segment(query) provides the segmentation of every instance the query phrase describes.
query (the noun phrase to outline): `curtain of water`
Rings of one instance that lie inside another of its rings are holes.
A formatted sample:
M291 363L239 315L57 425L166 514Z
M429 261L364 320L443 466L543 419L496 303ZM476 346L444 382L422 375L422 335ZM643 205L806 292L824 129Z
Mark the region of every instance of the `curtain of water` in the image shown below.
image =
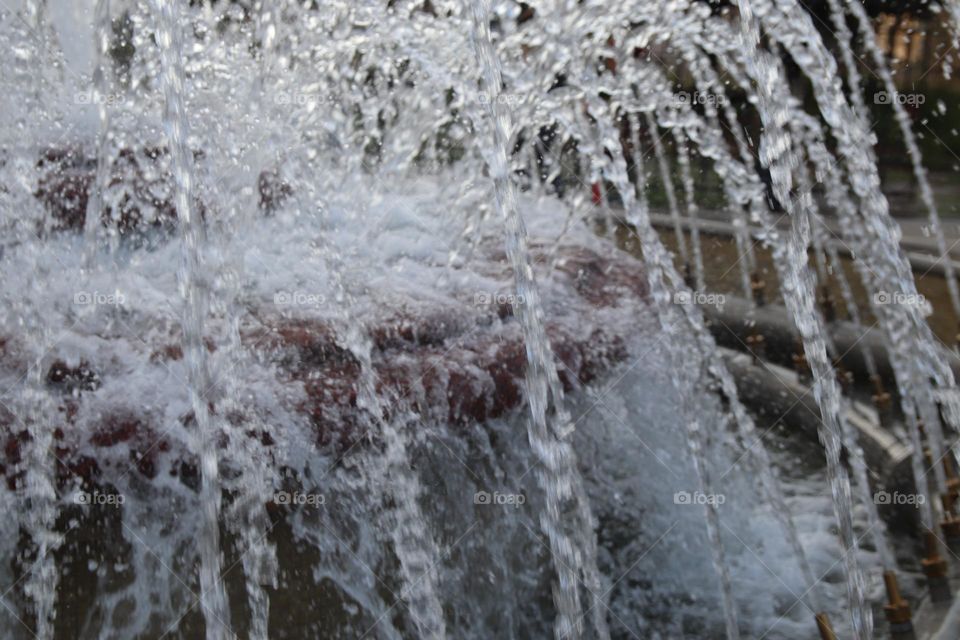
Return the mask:
M689 362L679 356L687 351L678 330L681 320L674 305L674 296L667 284L667 273L675 270L668 253L661 243L649 219L649 211L635 200L627 175L617 129L612 125L615 116L608 112L603 104L595 99L588 104L596 119L602 142L613 159L604 163L605 177L613 183L623 201L626 220L634 229L640 241L653 299L656 305L668 353L672 355L672 377L681 397L693 397L702 390L691 369L698 367L698 362ZM739 628L729 569L721 536L719 511L716 503L711 501L704 505L708 535L715 567L720 580L727 638L732 640L739 637ZM684 405L681 417L687 436L688 447L699 483L699 490L705 495L715 495L704 450L705 441L701 426L691 406Z
M465 0L465 10L471 17L471 36L477 60L482 69L488 114L493 125L493 146L490 170L494 182L497 208L506 225L506 249L514 270L516 297L515 311L522 325L527 356L526 387L532 416L529 424L529 439L539 463L537 478L545 493L546 507L541 516L541 525L548 538L558 581L554 594L557 616L555 632L557 638L579 638L582 633L582 616L578 582L582 571L584 583L592 598L591 614L595 631L600 638L609 637L596 560L593 521L576 464L576 456L569 442L572 425L563 405L564 400L552 351L543 326L543 313L529 255L524 222L518 209L516 188L508 172L509 161L507 152L512 122L502 99L502 71L490 31L490 0ZM568 534L562 514L564 506L574 500L577 518L581 520L579 541ZM548 422L547 414L552 399L553 425Z
M376 392L376 379L371 358L372 342L356 321L347 323L341 332L346 345L360 363L360 379L358 383L357 407L370 413L384 442L383 458L375 461L375 468L389 489L393 504L389 526L403 581L402 596L409 604L414 622L421 637L431 640L443 640L446 636L446 627L438 589L440 555L419 505L421 490L419 480L411 468L406 439L392 419L386 416Z
M730 132L735 141L741 162L748 167L755 163L743 135L736 113L728 97L724 85L711 65L704 61L710 58L703 53L700 42L681 40L682 44L678 47L680 56L684 59L695 81L696 95L702 97L704 113L708 126L720 130L719 111L723 114L726 130ZM751 273L757 269L753 240L750 235L746 209L735 202L727 201L727 208L733 223L738 259L736 265L740 278L741 291L751 308L754 303L751 286ZM737 70L729 68L728 73L740 82Z
M676 270L651 223L648 209L634 198L633 189L629 182L619 132L613 124L616 118L615 111L598 98L603 79L598 77L596 85L588 84L586 88L587 107L593 119L598 138L597 152L591 155L597 172L612 183L622 199L627 222L633 227L639 239L653 299L657 305L658 315L668 347L667 352L674 355L672 368L674 380L681 395L686 396L700 388L699 376L692 371L700 365L695 359L691 362L679 359L679 354L687 352L686 343L680 340L679 327L682 318L693 328L703 325L696 305L682 305L686 313L679 316L673 302L678 299L678 293L690 294ZM739 638L739 629L729 570L720 533L720 519L716 504L708 503L705 507L706 525L715 567L720 581L726 631L728 638ZM682 418L685 424L688 446L702 493L712 495L712 482L704 451L704 437L697 416L685 409ZM590 129L578 121L581 137L588 137ZM592 60L598 52L584 50L583 60ZM685 184L689 178L689 194L692 198L692 177L684 176ZM559 10L563 13L569 9L562 3ZM590 78L585 72L581 77Z
M735 383L716 353L716 345L699 317L690 310L688 320L701 345L701 352L710 363L712 373L719 381L723 392L731 401L731 405L743 442L748 443L747 450L755 471L762 479L761 487L789 541L808 584L810 604L819 610L819 602L816 596L816 582L799 539L796 528L777 481L772 473L767 453L756 436L753 423L738 400ZM762 186L745 164L737 164L725 150L720 128L696 120L697 116L685 108L685 115L681 118L674 117L666 110L660 111L664 127L678 127L680 121L689 132L690 138L698 141L700 152L713 160L723 183L728 201L740 206L747 201L756 220L763 220L767 211ZM664 101L671 101L662 78L645 86L645 95L653 95L657 89L664 93ZM649 70L632 66L629 71L636 71L638 79L650 74ZM673 133L679 135L680 129L676 128Z
M869 492L869 487L865 482L865 470L853 469L857 475L861 498L867 510L877 548L885 562L892 562L892 556L876 512L876 507ZM791 122L795 126L807 128L799 133L809 148L811 136L818 136L819 124L803 112L794 109ZM836 258L836 248L830 243L830 249L833 255L844 297L858 327L859 315L840 263ZM810 196L812 191L806 168L801 164L798 168L798 177L801 181L800 193L803 199L815 214L815 204ZM751 87L747 84L723 52L714 50L714 55L718 55L728 72L749 95L753 94ZM828 164L817 164L818 174L827 179L838 180L832 168L836 165L832 161ZM868 347L864 346L867 367L871 374L876 373L876 366ZM845 422L841 421L845 437L849 438L854 437ZM825 264L818 250L818 269L825 273ZM711 39L704 39L705 46L713 46ZM720 85L714 84L714 91L723 90ZM815 229L813 233L822 233L822 229ZM858 448L856 442L851 442L852 447ZM826 282L825 278L821 276L821 281ZM808 151L813 157L814 151Z
M874 71L879 77L886 91L911 162L914 175L920 190L921 199L928 214L929 229L936 242L939 261L944 267L944 275L955 317L960 321L960 295L953 260L950 256L934 196L912 126L911 120L904 105L896 98L899 94L889 67L877 43L873 24L859 0L847 0L846 6L856 18L863 44L874 62ZM859 95L858 87L852 87L851 93ZM841 42L842 50L850 46L845 42ZM864 117L869 112L863 111Z
M367 427L383 442L382 455L361 456L366 472L370 472L369 489L380 498L387 512L383 528L389 532L400 567L402 586L400 595L411 612L411 618L421 637L433 640L442 640L447 634L440 587L441 554L420 505L423 490L416 472L411 465L407 435L403 430L403 420L389 415L377 390L378 382L372 359L373 342L368 328L356 310L356 302L345 280L347 266L338 248L321 235L313 253L320 257L332 281L336 305L332 310L332 322L338 343L350 351L359 364L359 379L357 383L357 407L368 421ZM311 211L319 215L329 208L322 185L318 186L308 161L292 168L297 178L295 182L302 187L293 194L301 211ZM359 162L357 150L347 149L351 164Z
M36 252L27 291L21 292L21 303L15 306L11 319L17 331L25 334L28 359L22 394L13 408L14 419L25 428L28 436L21 445L17 503L18 525L30 542L30 549L20 557L23 593L33 606L34 634L38 640L54 640L57 596L60 579L55 553L64 539L56 527L60 511L57 493L57 466L54 435L58 413L53 399L45 386L45 358L53 344L51 330L42 310L33 303L51 270ZM15 41L27 55L20 58L27 63L25 85L30 88L23 113L42 114L40 121L44 122L54 114L47 104L45 77L50 60L45 1L26 2L25 32L22 41ZM39 144L32 141L25 146L32 158L19 168L23 179L14 181L4 191L12 196L12 212L31 211L30 202L37 178L35 159L40 151ZM35 221L24 215L26 224L11 230L13 236L25 234L21 239L9 238L15 243L33 240L37 231L31 226ZM26 118L16 121L15 126L24 131L35 123ZM7 598L16 585L5 588ZM5 156L3 160L16 167L13 160Z
M865 243L866 231L862 225L856 223L856 205L850 198L837 170L837 161L825 146L820 135L815 130L806 132L804 139L808 154L824 184L828 202L839 215L845 238L855 255L860 255L867 250ZM904 407L912 447L911 458L912 471L917 490L923 497L921 509L921 520L926 527L931 527L934 520L925 479L925 468L922 455L922 448L915 418L909 419L911 415L916 416L911 404ZM854 263L868 287L870 280L869 268L860 260L855 260ZM835 247L830 257L835 265L839 265ZM806 123L808 127L818 124L808 119ZM888 343L888 352L893 353ZM856 309L855 304L849 308Z
M802 545L794 522L783 496L779 483L771 471L772 467L766 450L758 437L752 420L738 400L735 382L716 353L716 346L709 331L698 320L695 331L701 344L701 352L707 356L714 376L718 378L723 393L730 401L731 408L737 423L741 439L745 443L755 471L761 478L761 487L789 541L808 585L810 603L816 611L820 608L815 579ZM696 135L700 143L701 152L712 158L719 168L728 199L732 202L739 202L744 194L742 186L738 186L732 176L737 173L735 161L724 152L718 128L702 127ZM765 210L759 183L755 188L750 203L755 212ZM741 175L751 175L741 166ZM668 120L664 126L672 124Z
M764 1L766 24L770 33L780 40L811 81L820 112L829 125L837 141L838 155L846 166L852 188L861 204L849 213L863 220L841 218L846 243L863 248L858 253L868 290L875 292L870 304L885 334L901 398L913 398L927 428L928 440L935 465L924 474L933 470L938 493L943 491L945 480L941 462L943 455L943 434L937 407L938 398L944 405L943 415L955 432L960 421L954 377L925 320L909 262L900 245L900 230L890 215L887 201L882 194L875 160L862 141L871 139L861 121L852 111L840 89L835 62L826 52L808 15L793 3L773 5ZM880 296L902 296L907 302L889 301ZM936 394L934 384L947 393Z
M193 448L199 459L201 480L200 496L202 532L198 545L200 552L200 578L201 598L208 640L224 640L231 637L227 597L221 577L222 565L219 530L219 518L222 498L219 477L218 426L211 416L206 395L212 390L207 351L202 337L208 308L209 285L204 256L205 235L204 224L193 203L193 156L188 144L189 131L184 99L185 89L178 3L174 0L154 0L157 42L161 52L161 81L164 97L164 125L171 153L176 206L182 246L182 254L178 277L184 302L182 325L182 337L184 358L188 368L188 381L195 424Z
M607 147L613 152L617 151L616 150L616 145L614 145L613 140L614 133L611 133L606 140ZM801 560L801 565L806 565L803 554L798 541L797 542L796 546L799 550L798 558ZM812 578L812 574L809 570L809 567L806 567L807 569L805 573L810 581L812 586L813 582ZM732 379L728 379L729 385L731 387L733 387L733 397L735 397L735 387L733 386ZM718 363L720 364L716 367L719 372L723 372L725 368L723 367L722 363ZM733 203L739 200L736 194L731 194L734 196L730 199ZM690 314L694 312L688 312L688 318L690 322L696 324L695 319L690 318ZM650 253L647 245L645 245L644 250L645 256ZM599 153L594 156L601 159L604 154ZM648 269L651 269L651 266L648 262ZM648 91L644 91L643 94L646 95ZM790 527L789 528L793 529L795 534L795 529L796 528ZM700 142L701 146L703 142L701 138ZM656 269L652 269L652 271L656 272ZM632 222L636 223L637 219ZM649 90L649 86L645 89ZM727 168L729 168L729 164L727 164ZM707 353L711 353L708 349ZM792 538L796 539L795 535ZM655 239L655 232L654 235L654 241ZM655 286L653 290L656 290ZM789 518L787 518L787 519L789 523ZM715 352L715 348L714 350L712 352ZM701 136L702 138L702 131ZM689 118L689 112L688 115ZM769 474L769 468L768 471Z
M867 513L869 530L873 538L884 567L889 568L895 567L894 557L886 538L868 478L868 468L860 443L860 432L849 424L849 420L841 420L843 443L849 453L848 457L860 503ZM813 189L807 166L802 162L797 168L797 174L802 192L808 194L808 199L805 205L810 215L811 233L817 265L817 274L821 286L826 287L829 282L825 248L823 238L823 224L818 207L811 196ZM824 336L827 350L837 362L843 354L838 353L836 347L828 333ZM841 398L844 415L850 412L850 400L845 396ZM798 127L791 127L799 139L803 140L803 131L797 131ZM798 113L793 122L801 122L802 118Z
M748 459L754 471L761 478L761 488L785 534L808 585L808 599L815 610L819 608L815 578L809 564L792 517L772 468L767 451L757 436L754 424L739 401L735 382L718 353L715 342L695 307L689 307L687 311L687 320L700 347L700 355L707 361L710 373L719 383L722 392L728 399L742 441L747 449ZM696 138L700 146L700 151L713 160L721 175L728 200L732 203L740 203L746 192L732 177L738 174L738 166L724 150L719 129L700 124L697 128L690 128L696 116L688 111L684 125L691 130L691 138ZM755 211L763 207L762 195L758 184L748 198ZM678 119L662 113L663 120L662 125L666 127L677 127ZM653 94L657 87L656 82L645 87L647 96ZM745 176L753 175L740 165L739 174ZM680 129L675 129L674 133L679 135ZM661 79L660 87L665 86Z
M836 161L823 142L821 128L818 121L804 112L795 112L794 124L797 132L803 142L807 156L812 164L819 183L824 186L827 204L836 211L842 209L847 198L846 189L836 171ZM858 304L855 299L844 265L838 254L837 244L840 239L835 237L822 216L818 214L813 216L813 235L818 238L829 260L827 270L837 281L848 316L858 335L864 336L868 330L864 327ZM873 381L879 375L871 347L866 340L860 342L860 349L869 378Z
M815 308L815 296L813 282L807 266L810 224L807 210L792 207L792 170L799 163L785 126L789 121L789 110L783 102L784 96L774 94L784 86L777 65L771 63L758 49L760 41L759 23L755 18L750 0L738 0L748 68L757 82L759 111L765 128L761 140L761 162L770 170L774 194L791 215L791 230L785 247L780 248L778 260L785 259L786 277L780 280L787 306L803 339L804 349L814 375L814 389L821 412L821 440L826 450L829 475L844 553L848 594L855 638L865 640L871 637L873 624L871 611L865 602L863 574L857 557L858 547L853 528L849 479L840 460L843 433L841 425L840 404L841 395L823 338L825 330Z
M372 465L379 484L386 485L392 501L390 529L403 580L402 597L409 602L413 620L421 636L430 640L441 640L446 637L446 627L439 589L439 575L441 556L419 504L422 491L418 477L411 467L406 436L391 417L387 416L377 392L377 381L371 356L373 344L363 322L349 315L354 302L343 282L344 265L334 246L325 243L323 252L335 280L338 300L343 307L339 312L338 337L360 363L360 378L357 385L357 408L370 416L384 444L383 459L374 460Z
M251 410L247 402L250 390L243 385L242 375L222 375L223 397L218 404L218 413L240 422L245 427L232 430L227 441L227 452L224 457L230 461L232 474L224 482L224 489L233 498L225 511L227 527L236 537L245 580L245 588L250 615L249 640L268 640L270 602L267 588L277 588L278 562L275 546L268 536L273 527L266 505L276 498L272 487L278 482L275 466L263 462L272 458L270 448L263 445L259 433L269 430ZM220 292L222 299L230 301L223 314L229 321L229 332L226 343L218 352L220 363L241 370L250 366L252 358L242 343L240 325L246 311L240 301L241 291L242 256L234 262L221 268L218 279L225 284ZM275 432L270 434L277 446L284 438Z
M765 215L763 188L756 180L756 175L748 171L737 170L726 155L722 141L718 139L716 130L700 125L691 133L691 137L696 137L700 145L700 150L715 160L721 176L737 177L742 186L733 189L727 194L731 201L736 202L740 200L741 196L745 196L752 204L755 219L763 221L767 229L765 233L767 238L777 244L777 232L772 223ZM796 273L790 273L791 263L782 255L776 262L782 281L789 282L796 277ZM846 486L845 498L840 493L840 500L847 506L838 509L838 513L844 515L849 520L849 483L838 477L834 479L834 486ZM810 306L809 315L815 320L819 317L813 305L813 299L811 295L805 303ZM826 359L826 351L821 340L822 361L830 362ZM805 258L805 252L796 249L793 255ZM856 565L856 558L847 554L847 562ZM838 444L840 434L837 430L834 442ZM828 384L833 381L832 375L828 375ZM743 187L752 184L746 192ZM787 203L792 206L792 201L787 198ZM834 470L838 460L834 458ZM807 285L812 291L812 286L808 281ZM733 41L728 35L726 41ZM687 115L688 122L692 116ZM805 241L798 244L806 245ZM745 177L748 182L742 182Z
M689 204L693 202L693 179L690 174L689 157L684 156L686 167L686 176L684 177L683 184L687 199ZM690 139L686 138L680 139L679 134L683 128L682 126L678 127L675 123L663 123L664 128L668 127L672 129L674 134L678 136L678 148L682 148L684 153L686 153L686 146L688 143L693 144L700 144L699 140ZM545 414L549 409L549 404L552 398L554 404L563 404L558 399L559 397L562 401L562 395L552 389L548 383L543 396L542 406L547 408L545 410ZM805 229L801 227L796 234L800 237L794 239L794 245L790 247L793 249L804 248L807 241L804 237L804 234L808 233L810 229ZM391 445L389 448L390 452L390 456L399 459L406 460L406 454L403 447L398 448ZM585 501L578 490L579 484L571 480L573 487L569 494L566 494L567 497L572 496L580 502L585 504ZM490 108L490 111L493 115L492 122L497 123L499 119L498 113L502 115L505 112L501 104L501 107L494 106ZM592 555L592 552L589 551L590 540L592 540L592 532L587 531L586 536L580 543L583 547L588 549L587 556ZM504 132L501 131L500 140L503 144L504 150L504 154L506 149L509 146L507 134L505 132L509 126L508 122L504 127ZM696 424L692 425L691 441L695 446L698 439L704 434L697 434L698 429ZM361 344L357 352L359 359L363 360L364 357L369 360L369 351ZM642 203L635 207L641 211L635 215L640 217L639 218L635 217L634 221L645 217L648 209ZM495 176L495 181L499 180L501 185L504 182L509 183L509 176L505 168L503 172L505 177L501 176L498 172ZM703 286L702 281L703 280L702 275L703 270L702 263L702 256L700 256L699 261L700 282L697 287L701 289L701 291ZM196 264L199 268L193 271L193 276L202 275L202 261L197 260ZM202 280L198 278L194 281L193 289L194 294L197 287L202 287ZM609 142L616 137L611 132L607 132L604 136L605 141ZM547 381L550 382L549 373L550 363L540 365L541 369L547 369ZM403 547L406 543L402 540L397 542L399 556L402 552ZM577 135L586 136L588 131L585 127L577 131ZM700 251L699 246L699 237L694 244L694 251L699 255ZM505 196L501 198L498 192L498 204L502 204L505 200L509 203L509 199ZM932 400L932 396L928 406L925 410L929 416L930 407L936 407ZM611 142L612 146L611 151L620 151L619 146ZM522 219L519 219L519 215L514 212L514 214L519 220L519 228L522 233ZM698 460L698 453L693 446L692 448L695 460ZM802 203L798 206L802 209L809 207L809 203ZM199 328L197 330L197 335L200 335L200 331L202 331L202 313L201 316L201 320ZM490 91L496 95L496 91L500 88L491 86ZM589 574L591 570L589 567L584 567L583 570L585 574ZM589 518L585 518L581 516L580 518L581 524L584 522L589 522ZM552 436L549 430L549 426L547 424L545 433L549 436ZM745 162L742 164L747 170L751 169L750 165ZM538 329L535 326L530 330L532 336ZM631 113L636 113L636 109L623 109ZM103 123L103 119L101 119L101 134L105 129ZM678 165L682 167L684 165L684 161L678 159ZM507 213L506 217L509 225L510 221L510 212L505 212ZM417 493L415 486L411 495L415 498ZM674 276L670 274L667 274L667 281L671 280ZM184 339L185 337L185 342L188 340L186 328L185 326ZM490 164L493 167L499 167L498 163L494 162ZM189 297L191 294L190 287L187 287L187 293ZM525 262L521 261L514 263L523 266ZM98 162L102 160L103 153L98 156ZM188 166L190 162L183 162L181 166ZM88 223L95 217L93 216L88 216ZM914 375L914 371L910 370L908 375L913 376ZM701 469L701 474L704 474L709 470ZM532 150L534 145L528 145L527 149ZM352 339L346 340L352 344L356 341ZM184 201L189 205L190 201L188 197ZM518 275L518 283L524 275ZM535 398L535 394L531 391L531 398ZM98 166L98 181L100 174L100 169ZM572 453L568 458L564 458L568 460L572 459ZM601 607L593 607L598 611L600 611ZM711 122L711 126L713 126L713 121L717 120L715 117ZM365 116L369 121L369 112ZM835 257L831 255L831 260L835 261ZM532 276L528 281L532 285ZM546 343L546 350L549 350L549 345ZM408 492L403 492L402 495L407 496ZM185 190L189 193L189 185ZM650 118L649 113L646 113L646 117ZM908 384L918 384L920 383L911 382ZM561 419L558 423L565 424ZM520 235L521 241L521 247L522 245L522 234ZM197 252L193 255L199 256L199 252ZM518 285L518 290L522 291L519 284ZM714 361L710 360L712 368ZM939 371L935 370L933 371L939 375ZM524 328L526 331L528 327L525 324ZM529 262L527 262L525 266L529 267ZM200 415L198 413L198 423L200 419ZM741 247L741 255L743 255L743 250ZM106 0L102 0L102 3L105 4ZM509 246L510 239L508 239L508 248ZM165 63L165 70L167 69L167 65ZM207 420L209 423L209 416L207 416ZM542 332L542 325L539 330ZM499 154L499 144L497 151ZM616 170L611 173L616 174ZM691 322L688 318L686 322ZM174 158L176 167L176 158ZM673 208L676 209L676 203ZM187 230L183 233L189 233ZM410 552L414 553L415 549ZM161 0L157 0L158 4ZM489 14L487 14L487 18L489 18ZM489 37L489 33L485 34ZM366 356L362 355L366 352ZM700 357L704 357L702 353ZM695 382L691 382L691 384L695 384ZM536 408L534 412L536 416ZM403 562L403 558L401 558L401 562ZM526 158L525 153L523 158ZM694 208L697 205L693 204ZM637 145L638 149L639 151L639 145ZM180 194L178 192L178 199ZM515 206L515 199L513 203ZM99 217L99 210L97 213ZM738 241L740 237L738 234ZM922 476L922 469L921 471L921 478ZM707 480L709 484L709 477ZM204 502L205 505L209 503ZM710 82L708 79L706 82ZM109 124L108 120L106 124ZM635 128L639 130L639 127ZM655 127L651 127L655 130ZM856 215L855 213L850 215ZM185 244L189 244L187 241ZM538 350L537 353L541 353ZM718 373L713 375L719 375ZM746 439L745 442L749 442ZM589 540L585 539L589 537ZM191 364L193 364L191 359ZM193 220L192 215L191 218ZM535 318L536 314L534 314ZM388 442L389 438L387 438Z

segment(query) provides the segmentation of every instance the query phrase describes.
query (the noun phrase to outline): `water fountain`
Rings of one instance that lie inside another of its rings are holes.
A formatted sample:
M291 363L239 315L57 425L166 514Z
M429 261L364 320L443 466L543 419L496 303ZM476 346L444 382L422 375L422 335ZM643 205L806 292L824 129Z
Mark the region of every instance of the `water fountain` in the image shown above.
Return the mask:
M0 351L1 504L11 512L0 537L0 638L329 637L782 638L875 637L885 581L890 622L909 620L920 567L899 553L912 528L927 535L926 574L933 599L949 591L940 522L953 520L955 439L960 423L955 357L932 333L881 184L859 69L857 33L888 95L897 88L862 5L829 0L830 42L801 3L739 0L735 3L469 0L178 2L167 0L30 1L0 9L0 42L9 53L0 105L13 116L0 127L0 211L3 215ZM892 106L938 252L951 310L960 308L946 231L907 109ZM724 294L710 293L714 239L705 229L728 223L734 287L753 358L722 348ZM782 341L798 342L812 381L777 366L764 319L779 313ZM901 403L890 425L862 405L863 384L887 380ZM857 339L848 344L816 297L833 279ZM888 490L915 498L905 518L892 518L877 497ZM917 623L952 619L935 601L914 612ZM837 378L851 351L861 354L865 372ZM797 399L787 411L767 414L787 392ZM777 280L777 301L763 299L764 279ZM703 204L706 184L715 185L719 205Z

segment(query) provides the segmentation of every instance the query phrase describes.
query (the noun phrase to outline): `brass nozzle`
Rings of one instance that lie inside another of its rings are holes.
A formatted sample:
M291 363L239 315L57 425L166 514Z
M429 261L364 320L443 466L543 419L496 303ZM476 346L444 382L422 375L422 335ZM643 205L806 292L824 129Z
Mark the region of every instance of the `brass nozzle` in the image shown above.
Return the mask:
M949 491L940 495L946 520L944 521L952 521L955 517L954 509L957 502L957 496Z
M884 411L891 405L891 395L885 390L882 379L878 374L870 377L874 387L874 393L872 397L873 402L878 411Z
M960 540L960 518L959 518L949 513L941 523L941 528L948 541L951 545L955 545L955 540Z
M960 547L960 518L956 513L957 496L949 491L941 495L941 499L944 511L944 518L941 522L941 528L948 548L955 553Z
M842 389L847 390L854 384L854 377L853 373L845 368L839 360L834 362L834 367L837 377L838 382L841 386Z
M833 630L827 614L822 612L815 615L816 621L821 640L837 640L837 636Z
M924 536L926 554L922 561L923 570L927 578L946 578L947 574L947 562L939 553L939 542L935 534L931 531L925 531Z
M766 288L766 284L759 272L753 271L750 276L750 289L756 306L761 307L765 305L766 301L766 297L765 292Z
M946 487L949 494L955 502L960 495L960 477L958 477L952 456L952 452L948 451L947 455L943 457L943 464L946 477Z
M802 341L798 339L796 342L796 349L791 357L794 367L794 371L801 376L809 376L811 372L811 369L805 353L805 349Z
M875 394L880 394L885 392L885 391L882 379L879 375L875 374L875 375L870 376L870 380L873 385Z
M896 575L891 571L885 571L883 575L888 598L888 603L884 605L884 609L888 622L892 625L910 623L912 618L910 606L908 602L903 599L899 591Z
M745 341L748 348L755 359L759 360L763 358L765 351L765 339L763 335L759 333L755 333L747 336Z
M825 285L820 288L820 302L823 312L824 318L826 322L832 322L836 320L836 308L832 294L829 288Z

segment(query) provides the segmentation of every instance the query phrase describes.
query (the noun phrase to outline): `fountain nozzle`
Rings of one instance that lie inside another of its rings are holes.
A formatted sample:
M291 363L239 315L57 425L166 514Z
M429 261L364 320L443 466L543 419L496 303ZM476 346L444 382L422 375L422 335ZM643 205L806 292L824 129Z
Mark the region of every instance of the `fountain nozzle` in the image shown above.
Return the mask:
M750 288L754 302L757 307L763 307L766 303L766 284L759 272L753 271L750 276Z
M892 640L911 640L915 638L912 622L912 613L909 603L900 595L896 574L892 571L885 571L883 576L888 598L888 602L884 607L885 614L889 624Z
M889 425L890 421L892 417L891 413L892 407L891 395L885 390L882 379L879 375L874 375L870 377L874 387L874 393L871 398L874 405L877 411L881 425Z
M796 350L792 356L792 361L794 366L794 370L797 375L799 380L804 383L809 383L812 379L812 371L806 357L804 347L801 341L797 340Z
M820 303L823 313L824 318L827 323L831 323L835 321L837 317L836 310L836 306L834 302L833 296L828 286L824 285L820 289Z
M815 617L821 640L838 640L826 613L820 612Z
M943 457L943 463L946 479L947 496L951 499L951 511L953 506L960 497L960 477L958 477L953 461L951 457L952 453Z
M764 358L765 350L765 337L759 332L746 336L746 345L751 353L756 364Z
M922 567L927 580L931 601L935 603L948 602L953 599L948 577L948 568L947 561L939 554L939 542L934 532L929 530L924 533L924 539L926 551L926 556L922 558Z
M843 366L842 362L838 358L834 363L834 367L837 377L838 382L840 385L842 390L846 393L850 391L855 381L854 374Z

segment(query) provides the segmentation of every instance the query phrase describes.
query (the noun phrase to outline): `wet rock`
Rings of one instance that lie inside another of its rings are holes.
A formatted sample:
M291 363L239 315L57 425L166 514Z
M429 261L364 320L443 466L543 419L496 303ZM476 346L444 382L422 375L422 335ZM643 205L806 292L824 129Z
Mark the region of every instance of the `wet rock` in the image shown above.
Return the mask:
M139 417L131 415L118 414L105 416L89 439L91 445L101 448L111 448L123 444L129 448L129 460L140 473L148 478L154 478L158 472L158 457L172 450L169 441Z
M261 211L266 215L271 215L293 195L293 190L291 186L283 180L277 170L263 170L258 177L258 190L260 198L259 203Z
M181 360L183 357L183 352L181 344L168 344L152 352L150 356L150 362L155 363L163 363Z
M557 262L557 270L567 276L577 293L593 305L604 307L615 307L626 301L633 301L647 298L649 294L648 284L645 276L637 271L636 266L624 260L614 260L584 248L570 248L560 252L560 258Z
M78 230L83 228L89 196L96 170L96 162L82 153L78 148L52 149L43 154L37 166L41 174L35 195L43 204L51 217L50 227L54 230Z
M87 362L82 361L77 365L72 367L61 360L56 360L49 369L46 376L47 385L61 393L72 394L84 391L94 391L100 387L101 382L99 376L92 370Z
M106 227L115 227L122 237L154 228L170 228L176 223L177 215L173 200L173 187L169 166L169 152L162 147L146 147L137 149L121 149L112 161L105 195L101 223ZM84 228L88 202L96 180L97 158L78 147L53 147L42 153L36 165L40 175L34 196L43 204L49 216L46 228L53 231L79 231ZM265 170L258 177L259 206L265 215L270 215L293 195L293 188L282 179L276 170ZM202 200L194 202L201 216L206 217L208 208ZM203 154L197 153L195 157L200 160Z
M171 227L176 220L167 150L148 146L139 150L123 149L118 152L112 163L107 183L101 220L103 226L115 227L122 236L133 234L150 228ZM88 203L95 181L97 166L96 158L75 147L47 149L36 164L40 175L35 196L44 206L50 217L48 228L55 231L79 231L84 228ZM197 204L203 214L202 202Z
M478 308L471 299L458 306L382 309L369 330L373 346L371 357L386 420L394 418L390 411L416 416L425 423L444 422L454 428L498 418L523 407L526 350L518 320L509 314L492 315L489 308ZM376 444L377 418L358 407L359 361L342 345L335 329L323 318L261 315L253 312L254 323L241 329L242 344L275 369L280 383L293 385L303 392L293 409L304 417L314 432L315 445L340 457L365 441ZM57 440L58 474L95 483L104 464L129 465L147 479L165 472L191 487L198 483L198 470L186 444L164 434L153 417L119 405L92 420L81 415L89 394L92 399L109 383L84 359L73 365L57 358L46 373L46 384L64 395ZM633 259L618 260L586 249L562 249L554 284L567 291L576 313L551 319L544 327L558 360L559 379L567 393L593 382L627 357L626 340L616 325L578 319L577 315L624 307L631 316L647 292L643 270ZM26 433L10 420L0 422L5 450L0 469L12 487ZM268 431L239 414L226 416L230 437L249 437L271 446L275 438ZM174 362L184 357L175 335L166 334L147 352L152 363ZM77 432L77 424L97 425L87 436ZM195 428L189 415L183 421L184 430ZM10 341L0 338L0 352L8 348ZM7 368L14 360L0 359L0 367ZM208 351L215 352L212 341L207 340ZM103 411L103 398L96 404Z

